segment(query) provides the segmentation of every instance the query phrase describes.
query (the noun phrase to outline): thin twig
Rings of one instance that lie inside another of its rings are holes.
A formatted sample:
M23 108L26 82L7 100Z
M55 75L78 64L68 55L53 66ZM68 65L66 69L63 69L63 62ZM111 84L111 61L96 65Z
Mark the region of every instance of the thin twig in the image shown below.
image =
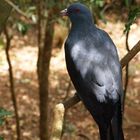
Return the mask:
M15 11L16 9L16 12L23 16L27 19L29 20L31 18L29 16L24 13L26 12L24 12L17 7L14 3L9 0L5 0L5 2L11 6Z
M9 36L11 35L9 35L7 30L5 26L5 28L4 31L6 39L6 46L5 51L7 60L9 67L9 77L10 85L11 95L13 103L14 110L15 112L16 126L17 140L20 140L20 133L21 135L20 130L20 126L19 119L18 110L16 98L15 91L14 79L13 74L12 66L9 54L9 50L12 37Z
M125 79L124 90L123 103L122 102L123 106L123 112L125 108L125 104L126 94L127 90L129 81L129 62L126 66L125 72L126 70L125 75ZM130 31L131 30L127 31L126 36L126 48L127 52L130 52L130 49L128 41L129 37L129 33Z

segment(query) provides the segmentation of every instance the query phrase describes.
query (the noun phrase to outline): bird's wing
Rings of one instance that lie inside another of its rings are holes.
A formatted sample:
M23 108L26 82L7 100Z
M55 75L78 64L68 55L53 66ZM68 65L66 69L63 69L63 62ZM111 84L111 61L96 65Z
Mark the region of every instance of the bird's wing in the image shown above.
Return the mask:
M107 99L116 100L118 99L118 83L117 85L118 81L119 80L115 77L114 73L116 73L111 68L109 63L110 63L109 61L112 61L111 58L108 61L108 56L106 57L104 57L104 59L97 62L93 61L95 60L90 60L90 64L88 70L85 75L84 80L89 86L93 92L96 96L99 101L102 102L106 101Z
M87 47L88 44L86 42L88 41L83 41L83 40L76 43L75 44L69 51L70 53L69 60L70 58L73 63L73 66L70 66L76 69L74 70L78 72L77 73L82 79L83 83L81 82L83 84L87 85L91 90L93 94L95 94L97 98L100 102L103 102L107 100L105 99L114 99L112 100L118 99L118 95L119 91L118 92L120 85L120 70L119 66L120 66L118 59L115 55L117 54L113 50L109 50L106 45L111 45L109 46L110 48L113 47L114 49L113 43L109 41L105 44L104 42L104 46L97 48L96 46L96 42L94 45L95 47L89 46L91 47ZM71 69L73 68L71 68L68 70L70 74L71 73ZM69 44L66 44L66 48L71 48L67 45ZM72 78L75 80L77 79ZM94 44L90 44L91 45L93 45Z

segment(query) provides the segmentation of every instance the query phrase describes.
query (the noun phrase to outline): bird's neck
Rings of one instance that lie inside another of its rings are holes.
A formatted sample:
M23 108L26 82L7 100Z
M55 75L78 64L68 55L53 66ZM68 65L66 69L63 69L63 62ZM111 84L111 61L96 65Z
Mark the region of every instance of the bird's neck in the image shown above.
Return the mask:
M92 21L85 21L77 20L76 22L72 22L72 28L80 29L78 28L82 29L86 29L89 28L94 25Z
M71 28L71 30L72 32L84 34L89 32L91 29L95 27L96 26L92 23L94 22L83 22L85 21L81 22L79 21L75 23L72 23Z

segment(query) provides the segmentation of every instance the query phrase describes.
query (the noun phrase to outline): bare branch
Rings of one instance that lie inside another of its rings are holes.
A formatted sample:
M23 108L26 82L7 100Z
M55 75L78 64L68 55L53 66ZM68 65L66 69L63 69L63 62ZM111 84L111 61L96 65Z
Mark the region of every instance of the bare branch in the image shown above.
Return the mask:
M67 100L63 102L65 109L67 109L78 103L80 100L80 99L76 93L75 94L75 95Z
M8 4L15 10L16 10L16 12L23 16L27 19L29 20L29 16L24 13L26 12L24 12L17 7L12 1L8 0L3 0Z
M5 50L7 61L9 68L9 78L10 86L11 96L13 104L15 115L16 122L16 126L17 140L20 140L21 139L20 126L18 111L17 102L15 92L15 86L14 81L13 70L10 57L9 54L9 50L11 43L11 41L12 37L10 36L8 31L6 27L5 27L4 31L6 39L6 46Z
M124 113L125 105L126 94L127 90L129 81L129 63L128 63L125 68L125 77L124 86L124 90L123 103L122 101L123 107L123 111ZM129 37L130 30L128 30L126 34L126 43L125 41L127 53L130 52L130 49L128 41Z
M122 68L126 66L131 60L140 50L140 39L137 44L131 49L129 53L128 53L122 58L121 63Z

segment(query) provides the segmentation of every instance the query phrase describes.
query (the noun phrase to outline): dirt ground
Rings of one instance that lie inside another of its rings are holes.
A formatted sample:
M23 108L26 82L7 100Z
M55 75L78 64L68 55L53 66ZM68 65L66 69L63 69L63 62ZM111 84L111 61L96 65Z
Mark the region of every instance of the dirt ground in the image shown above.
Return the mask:
M37 47L36 34L33 30L23 37L16 33L12 41L12 45L10 50L10 54L12 62L13 69L15 82L15 88L18 105L19 114L20 118L20 123L22 136L22 140L39 140L39 102L38 87L36 71L37 53ZM140 62L140 53L130 62L130 71L129 75L130 79L127 93L125 110L124 121L124 131L126 140L140 140ZM95 123L90 115L81 102L76 105L68 110L66 117L65 128L62 140L99 140L97 127ZM50 113L49 117L51 117L51 111L54 105L64 100L67 94L69 97L73 95L75 91L73 86L69 86L70 80L67 73L65 65L64 53L63 46L61 49L57 48L53 48L50 70L50 88L49 103ZM11 99L11 95L9 90L10 86L9 83L8 70L8 66L6 60L4 49L0 49L0 106L10 111L13 111L13 107ZM127 53L125 49L125 35L123 34L124 24L119 19L115 22L110 21L106 24L101 23L100 27L109 33L111 37L115 43L119 52L120 59ZM0 135L4 136L5 140L16 140L15 131L15 121L14 116L6 119L6 123L0 127ZM140 35L140 26L137 24L133 24L130 34L129 41L131 48L136 44L139 39Z

